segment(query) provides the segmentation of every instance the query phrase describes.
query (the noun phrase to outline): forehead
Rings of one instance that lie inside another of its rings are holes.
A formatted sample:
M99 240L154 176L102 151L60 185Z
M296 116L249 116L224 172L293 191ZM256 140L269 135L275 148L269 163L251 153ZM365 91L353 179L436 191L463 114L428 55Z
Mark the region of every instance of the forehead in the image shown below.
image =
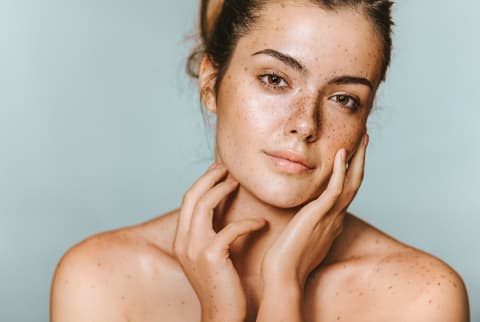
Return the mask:
M255 25L250 32L241 38L238 43L236 52L245 58L255 52L267 48L278 50L297 59L312 73L328 77L334 74L350 74L370 78L376 85L379 81L382 59L382 45L374 27L368 18L359 10L347 7L336 10L326 10L314 4L296 4L288 3L269 3L264 6Z

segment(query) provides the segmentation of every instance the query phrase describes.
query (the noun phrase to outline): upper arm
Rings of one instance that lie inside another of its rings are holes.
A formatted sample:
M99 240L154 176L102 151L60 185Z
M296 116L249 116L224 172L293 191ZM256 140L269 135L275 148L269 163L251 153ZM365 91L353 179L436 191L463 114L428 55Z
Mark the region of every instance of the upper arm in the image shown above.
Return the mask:
M126 320L119 295L115 290L115 283L112 283L112 279L111 274L108 274L108 268L102 266L102 262L98 262L99 256L99 250L90 242L86 242L73 248L64 255L57 267L52 283L50 308L51 322L117 321L121 322Z
M458 322L470 322L470 316L468 298L466 288L460 276L455 271L449 270L445 270L441 275L444 278L436 278L434 282L430 283L421 295L406 308L405 312L404 321Z

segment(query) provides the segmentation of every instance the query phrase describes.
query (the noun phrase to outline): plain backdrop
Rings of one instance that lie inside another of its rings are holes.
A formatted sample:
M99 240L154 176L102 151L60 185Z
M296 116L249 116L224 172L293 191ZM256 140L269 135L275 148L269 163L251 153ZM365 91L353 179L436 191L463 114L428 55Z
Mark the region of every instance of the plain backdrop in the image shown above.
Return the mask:
M0 322L47 321L51 277L57 262L69 247L95 233L145 221L178 206L184 192L211 162L212 148L202 121L195 83L187 78L184 71L185 58L192 43L185 39L196 23L197 1L122 0L0 0ZM366 178L351 211L394 237L442 258L461 274L468 287L473 321L480 321L480 188L480 148L479 60L480 1L400 0L395 9L395 48L389 75L379 94L376 108L369 123L371 139L368 155Z

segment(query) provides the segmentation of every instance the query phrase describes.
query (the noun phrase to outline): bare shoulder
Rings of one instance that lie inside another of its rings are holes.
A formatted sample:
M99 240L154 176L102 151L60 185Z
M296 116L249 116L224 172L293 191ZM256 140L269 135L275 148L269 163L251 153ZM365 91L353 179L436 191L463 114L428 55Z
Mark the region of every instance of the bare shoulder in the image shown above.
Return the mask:
M52 285L51 300L51 321L131 321L130 316L142 316L144 321L149 321L148 315L158 313L150 311L149 304L157 311L167 307L167 300L175 299L172 289L182 291L183 275L178 273L181 269L169 251L175 229L175 223L170 213L149 222L96 235L84 240L67 251L57 266ZM178 285L169 285L178 281Z
M342 321L342 312L345 319L353 318L357 321L439 321L469 322L468 298L463 280L455 270L439 258L401 242L354 216L348 216L344 231L335 244L326 266L317 273L314 293L312 305L319 309L320 304L329 301L325 294L335 294L339 306L329 313L333 316L321 317L326 320L338 318ZM348 302L349 311L341 305Z

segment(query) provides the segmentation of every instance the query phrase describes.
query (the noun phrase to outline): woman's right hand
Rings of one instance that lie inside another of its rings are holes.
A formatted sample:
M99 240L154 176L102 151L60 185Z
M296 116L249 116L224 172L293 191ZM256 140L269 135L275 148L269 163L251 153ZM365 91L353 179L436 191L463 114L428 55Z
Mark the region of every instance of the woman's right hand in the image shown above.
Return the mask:
M215 164L200 178L193 185L184 196L180 210L174 244L174 251L186 275L197 295L202 308L202 322L220 321L225 322L236 322L245 321L247 306L245 294L241 284L239 276L230 258L229 249L231 243L241 236L258 230L264 226L267 222L252 218L230 223L217 233L213 228L213 220L214 208L228 195L238 187L238 182L232 178L227 176L227 170L223 165Z

